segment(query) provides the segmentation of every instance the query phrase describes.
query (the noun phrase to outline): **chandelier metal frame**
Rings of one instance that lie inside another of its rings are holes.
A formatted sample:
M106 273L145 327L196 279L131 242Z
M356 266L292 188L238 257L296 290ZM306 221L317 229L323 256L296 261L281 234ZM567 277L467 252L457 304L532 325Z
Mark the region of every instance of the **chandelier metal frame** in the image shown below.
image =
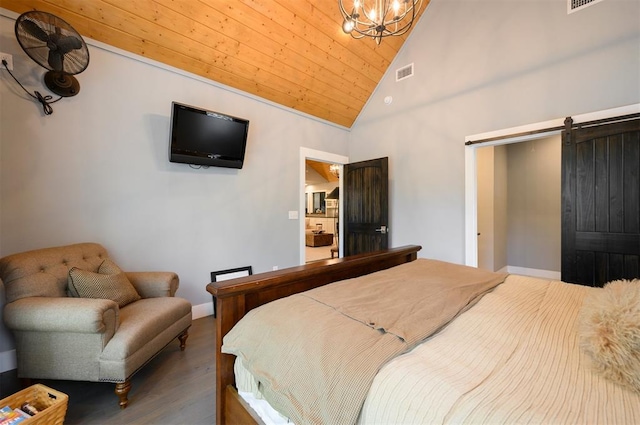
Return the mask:
M403 35L410 29L422 4L422 0L338 0L339 8L344 20L342 30L356 39L367 37L373 38L379 46L383 37ZM345 7L346 2L351 4L350 8Z

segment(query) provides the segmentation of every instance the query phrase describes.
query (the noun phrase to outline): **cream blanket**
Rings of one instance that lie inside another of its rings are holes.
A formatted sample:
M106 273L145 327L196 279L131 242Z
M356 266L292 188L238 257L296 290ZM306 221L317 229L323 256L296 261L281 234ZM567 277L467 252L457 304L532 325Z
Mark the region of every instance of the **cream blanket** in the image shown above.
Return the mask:
M437 331L478 300L480 296L505 280L505 275L433 260L419 259L413 262L358 278L339 282L279 300L251 311L224 337L222 351L240 357L246 367L258 381L263 395L272 406L299 425L324 423L337 424L355 424L374 376L384 364L398 355L406 352Z
M580 351L577 323L584 296L603 289L514 275L510 275L506 281L440 332L408 353L399 356L385 365L375 377L359 418L359 424L397 424L410 425L433 424L544 424L562 425L579 424L640 425L640 394L609 381L594 371L585 355Z

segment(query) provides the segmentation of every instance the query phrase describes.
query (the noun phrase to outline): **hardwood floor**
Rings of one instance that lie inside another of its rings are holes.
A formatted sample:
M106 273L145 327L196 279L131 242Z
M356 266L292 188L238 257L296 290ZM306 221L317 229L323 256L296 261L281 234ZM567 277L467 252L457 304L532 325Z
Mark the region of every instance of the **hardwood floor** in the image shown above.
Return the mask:
M316 247L311 247L305 246L305 262L307 263L331 258L331 248L334 246L332 245L328 246Z
M69 395L68 408L65 421L65 425L82 424L139 424L194 425L215 423L215 319L211 316L193 320L185 352L181 352L177 340L169 344L161 353L133 376L128 408L121 410L118 406L118 399L114 392L115 384L48 380L38 382Z

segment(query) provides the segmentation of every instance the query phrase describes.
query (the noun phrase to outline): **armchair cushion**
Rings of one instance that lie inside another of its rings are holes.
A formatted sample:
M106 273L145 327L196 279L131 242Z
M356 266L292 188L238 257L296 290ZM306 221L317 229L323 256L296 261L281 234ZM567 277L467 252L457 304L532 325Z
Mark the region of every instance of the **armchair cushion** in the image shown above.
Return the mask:
M97 273L80 269L76 267L72 267L69 272L68 287L70 293L74 296L84 298L94 298L114 300L121 307L122 307L141 298L124 273L109 259L105 259L99 267Z
M191 305L187 300L177 297L157 297L142 299L125 307L120 310L120 327L100 356L101 381L119 382L134 373L136 369L164 347L170 340L191 324Z

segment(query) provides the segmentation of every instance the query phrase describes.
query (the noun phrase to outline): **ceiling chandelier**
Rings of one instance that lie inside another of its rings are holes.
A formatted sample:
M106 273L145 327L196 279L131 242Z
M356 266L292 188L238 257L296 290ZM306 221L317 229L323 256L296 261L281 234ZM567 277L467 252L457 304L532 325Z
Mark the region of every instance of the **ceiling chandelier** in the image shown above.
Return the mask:
M379 45L383 37L404 35L411 27L421 6L422 0L338 0L340 11L344 19L342 30L354 38L372 37Z
M329 169L330 173L334 175L335 177L339 177L340 171L340 166L337 164L330 164Z

